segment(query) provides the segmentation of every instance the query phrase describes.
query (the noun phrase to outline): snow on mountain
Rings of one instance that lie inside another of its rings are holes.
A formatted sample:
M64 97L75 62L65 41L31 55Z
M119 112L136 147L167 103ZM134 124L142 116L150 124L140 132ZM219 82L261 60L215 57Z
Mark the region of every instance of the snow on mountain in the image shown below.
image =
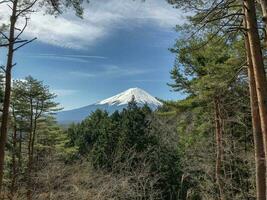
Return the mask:
M140 104L145 105L143 104L153 105L157 106L157 107L162 105L162 103L152 96L145 91L139 88L130 88L130 89L104 100L100 101L97 105L101 105L105 104L112 105L124 105L131 101L133 97L138 104Z
M158 107L162 106L162 103L145 91L139 88L130 88L130 89L111 97L93 104L80 108L67 111L64 111L57 113L56 117L58 122L63 124L67 124L73 122L79 122L86 118L88 116L93 112L98 109L105 110L110 113L112 113L116 111L117 110L121 111L122 109L127 107L129 101L130 102L131 101L133 97L137 103L137 105L142 106L146 104L153 110L157 109Z

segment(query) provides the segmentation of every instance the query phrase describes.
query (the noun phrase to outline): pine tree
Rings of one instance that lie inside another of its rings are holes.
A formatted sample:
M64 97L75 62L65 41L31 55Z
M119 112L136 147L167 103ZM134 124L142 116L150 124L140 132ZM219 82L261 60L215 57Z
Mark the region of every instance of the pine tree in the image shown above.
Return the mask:
M253 92L254 84L256 87L256 96L254 93L250 93L251 99L251 111L259 110L259 116L261 131L264 137L265 155L267 150L266 139L266 118L267 114L266 107L267 91L265 86L267 82L265 73L264 62L262 54L261 42L261 38L265 39L264 43L266 43L266 34L264 33L262 38L260 35L261 30L259 30L258 23L261 24L263 21L264 28L266 33L266 0L258 1L260 7L256 6L256 2L254 0L234 1L229 1L225 0L221 1L212 1L208 0L202 1L193 1L195 2L180 0L169 0L168 2L175 5L180 8L193 11L194 15L189 18L190 23L187 27L191 32L191 36L197 35L202 35L207 32L212 33L215 37L206 43L216 43L216 35L226 35L230 38L237 35L244 37L244 41L248 40L248 44L246 48L246 54L250 57L251 61L250 67L254 72L250 71L250 80L256 80L252 82L249 82L251 90L249 91ZM266 191L259 189L263 192L257 192L257 199L266 199ZM258 128L256 123L253 123L254 128L254 135L260 132L255 132ZM261 7L261 16L259 16L257 10L255 10ZM200 46L196 48L199 48L205 47L205 44ZM262 183L267 181L260 180L256 180ZM256 117L255 113L252 117ZM261 140L261 137L257 138ZM262 178L263 176L257 176ZM261 183L256 185L262 185Z
M221 42L207 44L205 49L198 50L194 49L200 44L210 40L211 35L207 35L205 40L201 42L201 39L194 39L187 41L183 41L179 42L173 52L178 53L176 64L171 72L171 78L174 79L174 83L169 85L176 91L182 91L189 95L191 99L200 105L204 103L214 113L209 113L215 117L213 117L216 139L216 156L215 177L221 199L225 199L225 193L223 188L222 161L224 149L223 141L225 118L223 111L223 103L226 93L230 92L231 88L230 86L236 74L239 70L239 67L242 63L242 55L235 48L235 44L230 42L225 42L224 38L216 39ZM213 108L209 106L213 104Z
M58 104L54 102L55 94L50 92L48 86L43 85L43 83L29 76L25 78L25 81L18 80L14 82L13 94L13 106L14 114L18 116L23 116L24 123L26 124L27 129L27 137L28 141L27 148L28 152L27 175L27 188L28 186L27 197L28 199L32 199L32 174L34 161L35 147L36 138L38 133L39 124L45 117L50 115L57 111L58 111Z
M5 74L5 85L3 105L3 110L1 122L0 145L0 195L2 195L2 186L4 165L5 149L6 144L8 136L9 111L10 106L11 94L12 70L15 65L14 60L14 55L16 51L35 40L37 38L23 40L21 37L27 27L29 19L33 10L34 6L41 6L47 9L48 13L53 14L61 14L63 7L71 7L75 10L77 15L81 16L83 11L81 5L83 1L71 0L48 0L50 1L42 0L8 0L6 1L1 1L1 4L6 4L11 10L9 25L6 29L1 28L0 32L1 37L1 42L0 47L7 47L7 59L4 72ZM25 20L24 26L18 29L18 22L23 19Z

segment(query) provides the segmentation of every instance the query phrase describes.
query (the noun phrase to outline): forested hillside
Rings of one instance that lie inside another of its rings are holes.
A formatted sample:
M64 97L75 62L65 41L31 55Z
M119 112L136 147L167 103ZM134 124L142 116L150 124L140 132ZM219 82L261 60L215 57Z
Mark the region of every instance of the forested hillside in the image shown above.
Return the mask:
M44 81L28 76L21 79L13 79L13 72L16 67L16 52L38 38L22 38L30 20L31 14L45 8L45 15L59 16L68 10L73 10L75 14L83 20L83 7L90 2L71 0L7 0L0 3L7 4L11 12L9 22L0 26L0 48L7 53L6 64L1 67L0 86L1 118L0 141L0 198L15 200L69 200L237 200L266 200L267 104L266 56L267 26L267 0L168 0L167 2L177 10L186 13L186 19L183 24L177 22L176 30L177 40L168 50L175 58L167 85L169 90L176 94L183 94L183 98L179 100L154 99L147 94L138 96L138 103L133 95L127 106L111 113L100 109L90 113L80 122L64 125L57 122L55 115L63 109L57 101L57 96ZM157 103L156 107L150 108L148 104L140 104L143 96L151 98ZM120 104L114 96L109 102ZM21 29L21 21L26 21ZM69 100L74 104L75 98ZM95 76L91 74L85 78Z

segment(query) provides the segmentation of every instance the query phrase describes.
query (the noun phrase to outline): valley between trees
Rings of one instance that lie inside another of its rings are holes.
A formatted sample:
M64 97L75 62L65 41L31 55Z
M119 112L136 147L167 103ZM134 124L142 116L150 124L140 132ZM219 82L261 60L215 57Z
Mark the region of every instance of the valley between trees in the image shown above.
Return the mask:
M13 80L12 72L16 65L14 61L17 51L33 42L37 38L27 39L22 38L32 12L37 12L40 6L50 15L60 15L68 9L73 9L78 18L83 16L83 2L74 0L7 0L0 3L6 4L11 13L9 22L1 26L0 31L1 36L0 47L7 52L6 64L2 66L1 87L0 172L0 189L1 199L26 200L62 199L85 200L89 199L100 200L224 200L232 199L241 200L266 200L266 163L267 141L267 82L266 78L267 0L200 0L196 1L184 0L168 0L169 4L190 14L184 24L177 26L177 41L170 50L176 58L170 74L169 88L176 92L186 93L186 98L178 101L162 101L163 105L156 110L152 110L145 103L142 107L136 103L134 96L125 109L111 113L103 110L97 110L89 114L82 122L63 127L55 121L55 113L60 111L60 106L55 100L56 95L42 81L29 76L22 80ZM25 20L25 25L19 28L18 20Z

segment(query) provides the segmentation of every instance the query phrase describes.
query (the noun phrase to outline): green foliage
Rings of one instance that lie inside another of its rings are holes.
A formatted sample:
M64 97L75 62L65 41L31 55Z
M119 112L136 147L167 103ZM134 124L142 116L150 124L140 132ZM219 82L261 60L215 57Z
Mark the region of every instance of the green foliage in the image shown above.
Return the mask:
M150 122L148 117L152 112L147 105L142 108L139 108L134 101L129 103L127 110L125 109L120 113L116 112L109 116L107 112L99 110L97 110L81 123L76 125L71 125L67 132L71 140L69 145L77 145L79 149L79 153L82 155L86 154L90 151L90 156L95 166L102 167L111 167L115 154L119 154L123 158L123 154L129 150L133 150L139 152L146 150L151 145L152 145L155 139L149 133L149 126Z
M121 114L121 125L120 129L121 129L119 138L118 143L120 150L118 150L122 153L128 149L134 148L135 151L140 152L144 151L146 149L151 145L153 145L154 140L153 136L149 134L149 130L151 121L148 119L152 112L151 111L147 106L140 108L132 101L133 102L129 102L128 108L123 110Z
M208 33L195 36L188 40L180 39L172 50L176 55L176 61L170 75L174 82L168 85L175 91L184 92L189 96L185 99L177 102L166 103L168 113L172 110L176 112L177 119L177 130L179 135L178 150L180 156L182 173L184 178L182 182L183 187L188 199L218 199L220 194L216 183L215 172L216 152L214 99L219 99L220 113L220 117L222 121L222 133L223 141L222 148L223 152L221 177L224 187L224 194L227 199L244 199L249 198L254 195L253 192L254 183L252 178L253 172L251 172L253 160L251 155L253 155L251 126L250 117L249 98L246 74L242 71L245 58L244 56L243 41L238 37L230 39L223 36L215 36ZM211 37L218 42L210 43Z
M219 36L216 38L220 41L216 43L209 43L199 50L197 46L206 41L209 41L211 36L207 35L204 39L193 39L185 41L183 40L178 42L174 48L173 52L177 53L177 59L173 69L171 72L171 77L174 81L174 83L168 84L176 91L181 91L187 94L197 96L199 100L206 100L224 92L228 89L230 84L235 80L236 73L240 70L244 61L243 54L235 46L239 44L243 41L226 42L224 37Z
M160 128L162 125L160 121L154 120L155 114L146 106L139 108L133 99L129 104L127 109L125 109L121 112L115 112L111 115L104 111L98 110L91 114L89 117L79 124L73 125L67 130L70 140L69 145L77 146L80 155L88 157L96 169L100 169L118 173L134 172L144 166L148 166L150 177L159 176L155 190L161 189L162 199L176 199L180 181L179 155L176 147L162 140L164 128Z
M191 108L177 114L177 130L179 135L178 150L181 163L181 170L183 174L184 180L182 185L189 199L194 199L195 195L199 199L218 199L218 192L214 182L215 162L215 147L214 122L212 112L205 106L191 107ZM244 90L234 94L228 94L226 99L224 99L225 107L225 112L229 115L225 118L223 141L224 147L223 170L223 179L226 198L237 199L244 199L254 195L253 164L253 152L251 126L249 112L249 106L248 99L245 95L246 88L244 86ZM242 99L237 102L232 101L237 97Z
M54 102L55 94L51 93L48 86L30 76L22 80L18 80L14 81L12 90L10 123L8 143L7 146L7 157L11 158L6 162L9 167L8 169L9 181L10 190L13 192L18 189L18 185L25 186L26 184L25 179L29 179L29 177L34 177L30 171L34 171L42 167L47 162L47 158L53 154L59 156L67 156L67 151L73 151L73 148L69 149L64 147L69 140L62 130L56 123L53 117L54 112L58 111L58 104ZM34 166L31 169L30 166Z
M30 118L32 114L34 118L38 119L46 115L50 115L55 113L55 112L59 110L58 107L58 103L53 102L55 97L57 96L49 91L49 87L45 85L40 81L37 80L30 76L29 76L22 80L15 80L13 84L12 97L12 106L17 114L26 118L30 119Z
M49 116L43 120L39 123L38 130L38 139L36 142L36 149L39 161L42 157L44 159L49 155L53 155L53 156L63 160L68 160L68 158L72 158L77 152L77 149L74 147L67 147L68 142L69 144L69 139L65 132L64 131L57 123L53 117Z

